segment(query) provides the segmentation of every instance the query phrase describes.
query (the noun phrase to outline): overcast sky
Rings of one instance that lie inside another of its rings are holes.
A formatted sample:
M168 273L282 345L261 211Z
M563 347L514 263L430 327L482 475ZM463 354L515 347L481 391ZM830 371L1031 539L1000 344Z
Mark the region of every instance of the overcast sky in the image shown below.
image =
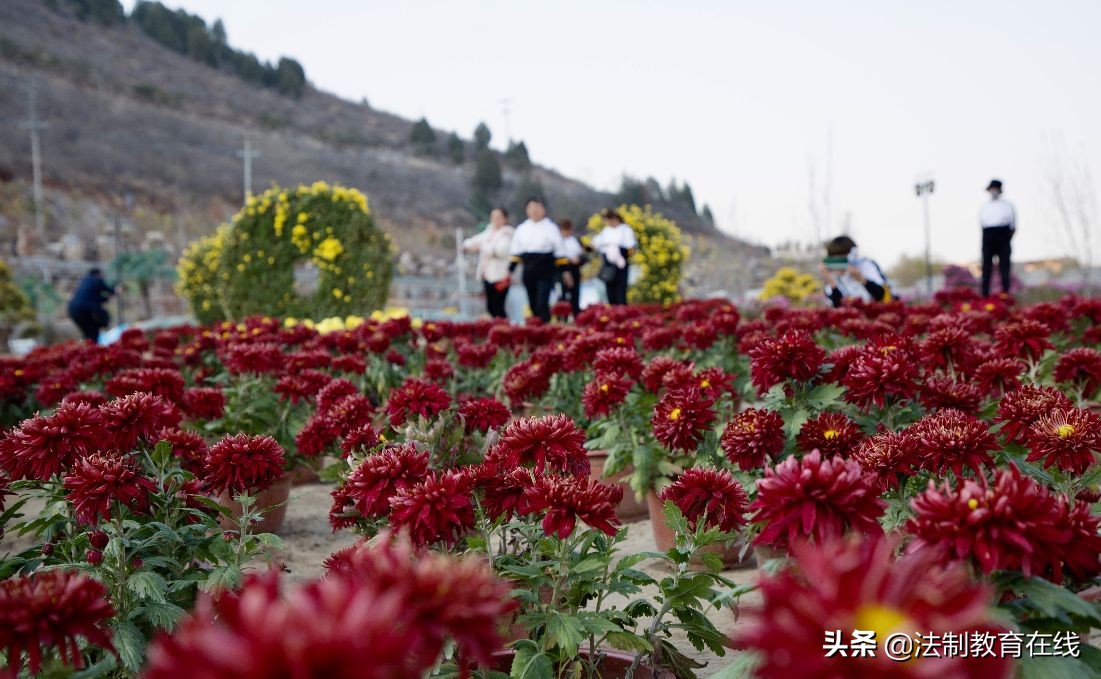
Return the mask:
M921 207L912 190L916 178L928 173L937 181L931 209L934 254L957 262L975 258L979 239L977 215L988 179L1000 177L1019 212L1020 230L1014 244L1020 258L1067 253L1049 196L1049 157L1056 146L1092 166L1095 190L1101 177L1101 3L1096 0L850 0L845 2L694 0L421 1L417 0L165 0L208 19L223 18L232 44L271 60L284 53L299 60L317 87L411 118L426 116L435 127L458 130L465 138L484 119L502 144L505 129L500 100L511 99L510 133L526 142L534 160L605 189L617 187L622 173L689 180L699 202L709 202L721 228L763 244L813 239L810 173L814 170L818 210L830 236L847 224L863 250L890 265L902 254L923 250Z

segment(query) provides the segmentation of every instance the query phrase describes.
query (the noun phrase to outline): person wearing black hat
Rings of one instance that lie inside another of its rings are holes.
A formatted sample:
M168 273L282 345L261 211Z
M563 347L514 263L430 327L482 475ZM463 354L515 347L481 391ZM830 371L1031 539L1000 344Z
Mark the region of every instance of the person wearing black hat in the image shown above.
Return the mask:
M100 330L107 327L110 322L110 316L104 305L108 298L115 294L115 289L105 282L100 269L92 268L80 281L68 305L69 316L78 327L86 340L93 343L98 342Z
M1002 290L1005 294L1010 292L1011 276L1011 242L1017 226L1015 209L1012 204L1002 198L1002 182L997 179L992 179L986 189L992 198L982 206L980 213L980 223L983 231L982 246L982 296L989 296L991 291L991 280L993 272L993 260L997 256Z

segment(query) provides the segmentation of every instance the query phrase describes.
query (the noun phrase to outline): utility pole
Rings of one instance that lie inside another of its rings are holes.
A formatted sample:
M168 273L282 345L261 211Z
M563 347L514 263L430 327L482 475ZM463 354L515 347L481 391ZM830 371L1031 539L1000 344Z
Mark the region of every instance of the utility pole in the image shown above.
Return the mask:
M243 192L244 196L243 203L247 203L252 194L252 159L261 156L260 152L253 150L250 137L246 132L243 148L236 154L243 159Z
M35 223L36 232L42 247L46 244L44 207L41 170L41 156L39 131L44 130L48 127L47 123L38 119L36 112L36 82L32 80L28 92L28 118L21 123L21 127L30 130L32 158L33 194Z
M465 319L467 316L467 297L465 269L465 260L462 243L463 243L463 232L460 227L456 227L455 231L456 253L455 267L458 279L457 281L459 302L458 305L460 318Z
M929 197L934 191L934 180L928 179L915 184L915 195L923 200L923 211L925 242L925 258L926 280L927 293L931 299L933 295L933 277L931 257L931 237L929 213Z

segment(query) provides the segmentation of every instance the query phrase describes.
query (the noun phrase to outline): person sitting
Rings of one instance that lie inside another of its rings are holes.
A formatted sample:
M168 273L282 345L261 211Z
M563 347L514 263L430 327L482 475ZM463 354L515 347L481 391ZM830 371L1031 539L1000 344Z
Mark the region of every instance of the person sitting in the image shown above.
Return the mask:
M104 305L108 298L115 294L115 289L107 284L103 279L102 270L93 267L80 281L68 305L68 312L70 317L80 330L85 339L93 343L98 342L100 330L107 327L110 322L110 316Z
M889 281L878 264L874 260L858 255L856 243L849 236L839 236L826 244L827 258L819 267L826 285L823 291L834 307L840 307L845 299L856 299L866 302L885 302L891 300L891 289Z

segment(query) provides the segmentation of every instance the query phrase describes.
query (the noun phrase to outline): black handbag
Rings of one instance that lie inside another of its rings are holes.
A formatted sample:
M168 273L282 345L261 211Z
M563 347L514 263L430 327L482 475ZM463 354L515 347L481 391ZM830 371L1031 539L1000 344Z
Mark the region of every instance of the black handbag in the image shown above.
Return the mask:
M605 259L598 273L598 278L605 283L611 283L615 281L618 275L619 268L614 265L606 260Z

